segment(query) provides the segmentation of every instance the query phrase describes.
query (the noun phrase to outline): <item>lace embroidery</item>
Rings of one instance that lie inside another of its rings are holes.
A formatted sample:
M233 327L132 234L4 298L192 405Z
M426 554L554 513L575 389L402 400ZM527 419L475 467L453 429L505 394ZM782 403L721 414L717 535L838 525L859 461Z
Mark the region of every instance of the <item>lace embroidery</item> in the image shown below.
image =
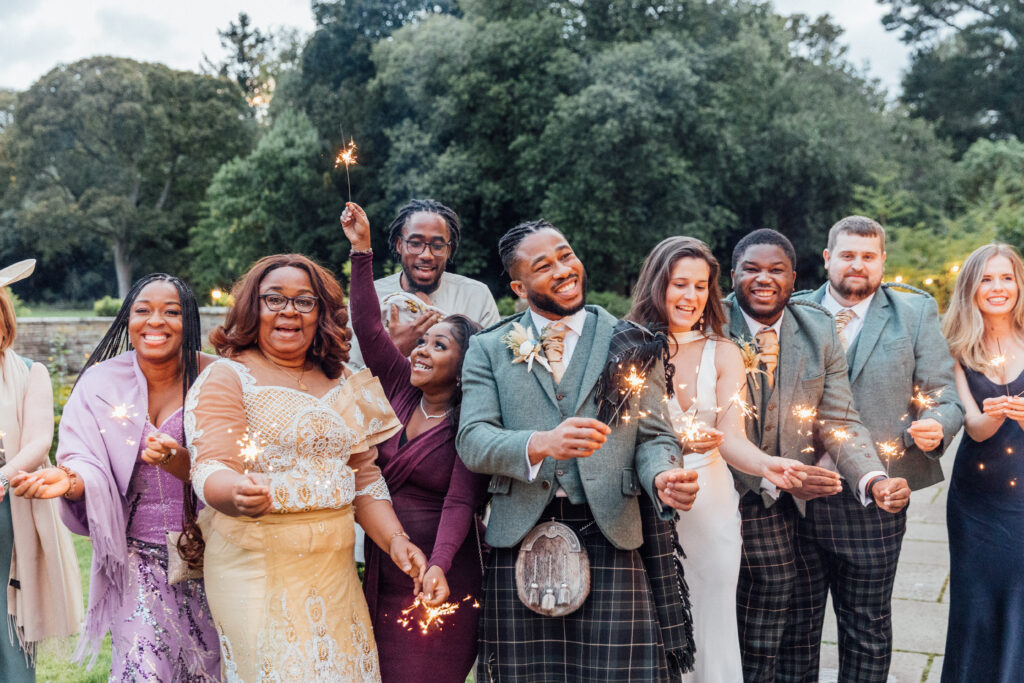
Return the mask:
M191 473L191 479L193 488L198 498L204 505L208 505L204 495L205 483L208 477L216 471L225 470L231 470L228 466L220 462L214 461L209 461L193 466Z
M222 627L218 625L217 630L218 630L224 676L226 683L243 683L238 675L237 666L233 658L233 649L229 640L225 634Z
M366 487L355 492L355 497L368 495L378 500L384 500L391 501L390 493L385 480L382 476Z

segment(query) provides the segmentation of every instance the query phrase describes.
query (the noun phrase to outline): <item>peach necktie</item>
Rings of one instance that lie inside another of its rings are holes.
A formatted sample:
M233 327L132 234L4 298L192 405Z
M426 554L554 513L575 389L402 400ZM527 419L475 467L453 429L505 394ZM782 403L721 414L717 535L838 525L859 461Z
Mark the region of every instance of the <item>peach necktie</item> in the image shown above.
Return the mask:
M758 358L765 366L769 389L774 387L775 371L778 363L779 345L777 332L773 328L765 327L756 334L755 338L758 349Z
M564 322L558 321L547 326L542 338L543 349L556 384L560 382L565 370L565 366L563 361L565 336L568 328Z

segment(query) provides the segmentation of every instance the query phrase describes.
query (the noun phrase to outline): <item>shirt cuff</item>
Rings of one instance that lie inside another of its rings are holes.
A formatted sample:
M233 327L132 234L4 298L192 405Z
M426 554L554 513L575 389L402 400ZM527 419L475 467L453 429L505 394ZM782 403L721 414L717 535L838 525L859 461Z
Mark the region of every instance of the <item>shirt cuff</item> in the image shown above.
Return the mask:
M873 471L864 475L858 482L858 492L863 506L867 507L874 502L872 498L867 495L866 489L868 482L877 477L889 478L884 471Z
M526 442L525 453L527 468L527 482L532 482L538 475L542 465L543 460L535 464L531 463L529 455L529 444L536 432L533 432Z
M765 478L762 478L760 487L762 491L766 492L773 499L777 500L779 496L778 490L775 484Z

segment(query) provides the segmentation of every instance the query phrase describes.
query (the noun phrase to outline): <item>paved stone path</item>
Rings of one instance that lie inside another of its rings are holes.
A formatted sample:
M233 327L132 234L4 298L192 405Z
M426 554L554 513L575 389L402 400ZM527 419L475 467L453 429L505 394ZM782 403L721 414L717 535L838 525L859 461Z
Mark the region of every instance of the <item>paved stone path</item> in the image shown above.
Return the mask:
M945 519L948 482L959 441L957 438L941 459L946 480L928 488L912 493L908 514L908 524L894 586L893 607L894 650L889 679L890 683L938 683L941 673L945 641L948 611L949 554ZM838 664L835 617L830 605L824 626L820 683L835 681Z

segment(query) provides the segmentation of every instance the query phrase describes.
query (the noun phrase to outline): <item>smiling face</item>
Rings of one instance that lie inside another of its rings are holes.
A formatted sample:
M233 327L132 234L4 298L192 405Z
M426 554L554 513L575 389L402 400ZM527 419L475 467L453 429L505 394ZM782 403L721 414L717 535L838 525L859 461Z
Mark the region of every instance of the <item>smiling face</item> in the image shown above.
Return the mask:
M316 305L310 313L299 313L292 302L287 303L282 311L271 311L261 298L260 303L260 323L258 337L258 344L261 350L275 361L284 364L299 365L305 361L306 353L315 338L320 306ZM259 286L259 294L278 294L286 297L315 296L309 276L304 270L290 266L274 268L264 276Z
M450 247L446 247L441 254L435 254L428 244L433 243L448 243L451 238L448 226L443 217L437 214L422 211L411 215L395 246L400 259L408 291L430 293L436 290L445 269L450 252ZM417 254L409 246L407 241L411 241L424 243L423 250Z
M709 296L710 265L703 259L694 257L685 257L677 260L672 266L665 295L665 309L667 313L669 329L673 332L684 332L695 328L704 312Z
M824 261L833 295L841 305L851 306L863 300L875 292L881 284L884 269L885 255L880 238L876 236L861 236L846 232L841 232L837 235L833 248L824 250Z
M139 356L147 361L155 363L176 361L180 359L183 336L182 306L177 289L171 282L156 280L143 287L132 304L128 324L129 340Z
M1011 314L1017 301L1019 284L1016 280L1010 259L1002 255L995 255L987 262L981 276L975 295L975 302L983 316L1003 316Z
M742 255L732 273L734 290L740 307L752 318L763 325L771 325L778 320L794 289L796 275L791 261L782 248L773 244L755 244L748 247Z
M417 388L440 390L449 389L456 384L458 365L462 351L456 341L450 323L440 322L428 329L427 333L420 339L410 355L411 366L410 383Z
M537 313L549 319L556 319L575 313L585 305L586 275L583 266L562 234L552 229L543 229L525 236L517 248L515 262L511 270L513 291L521 298L526 298Z

